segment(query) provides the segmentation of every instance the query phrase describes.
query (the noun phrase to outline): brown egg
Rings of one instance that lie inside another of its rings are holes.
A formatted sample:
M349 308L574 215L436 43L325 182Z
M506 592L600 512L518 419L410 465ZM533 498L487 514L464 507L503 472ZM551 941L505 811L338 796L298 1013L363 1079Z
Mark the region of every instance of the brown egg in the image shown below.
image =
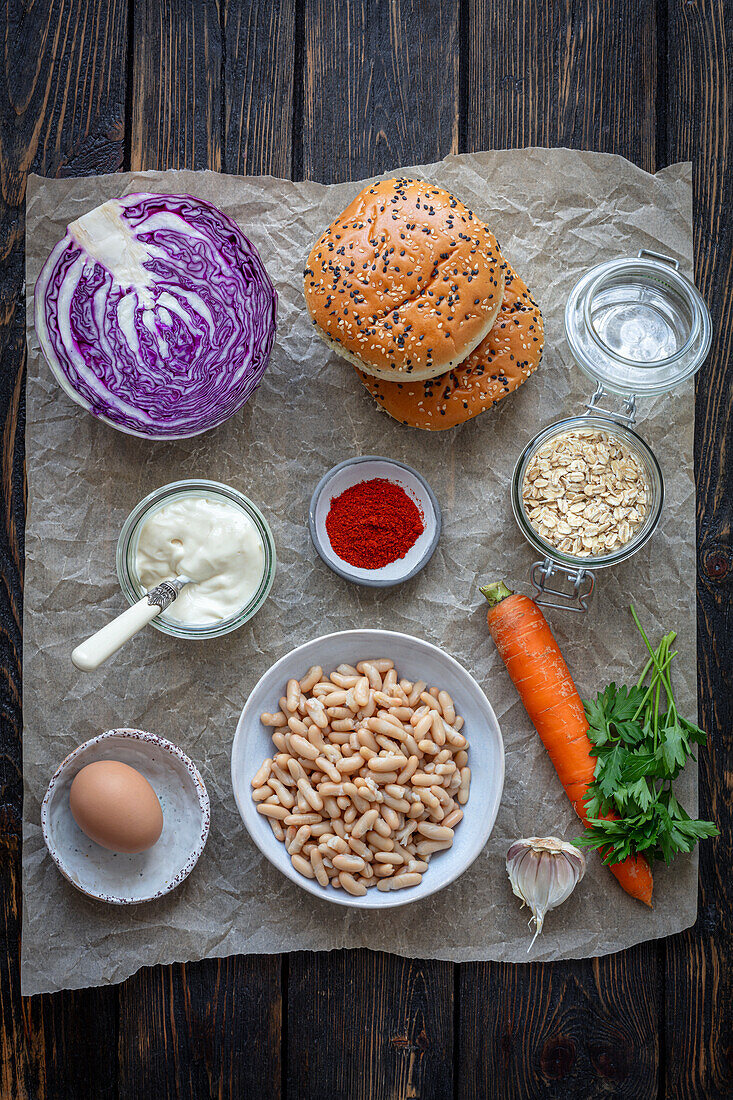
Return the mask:
M69 797L71 813L79 827L91 839L109 850L126 853L139 853L153 846L160 837L163 827L163 816L159 800L152 786L139 771L119 761L96 761L87 765L78 772L72 783Z

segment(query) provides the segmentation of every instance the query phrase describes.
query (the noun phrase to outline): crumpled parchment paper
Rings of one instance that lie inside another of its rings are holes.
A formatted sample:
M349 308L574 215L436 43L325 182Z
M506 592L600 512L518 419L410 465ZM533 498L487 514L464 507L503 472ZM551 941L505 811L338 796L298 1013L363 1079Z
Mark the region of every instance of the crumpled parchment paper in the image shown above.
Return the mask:
M546 351L540 370L500 406L459 428L438 435L402 427L377 408L349 366L328 351L312 330L302 300L302 268L313 240L366 182L331 185L176 170L48 180L30 176L27 205L28 364L27 461L29 486L24 630L24 802L22 993L119 982L143 965L239 953L365 946L406 956L460 960L527 960L527 918L510 888L503 864L509 841L527 835L578 836L579 824L489 636L478 582L502 577L526 592L534 553L516 528L509 503L510 476L519 450L544 424L581 410L593 387L571 360L563 334L563 307L574 281L592 265L645 248L668 253L691 273L691 166L679 163L652 177L619 156L562 150L527 149L452 156L439 163L407 169L452 190L494 229L506 256L528 284L545 315ZM455 884L427 900L382 914L351 912L311 897L284 878L256 851L237 813L230 785L229 754L238 715L255 680L283 653L318 634L361 626L392 628L429 639L453 654L482 684L496 712L506 744L506 785L495 830L481 857ZM258 248L280 295L277 340L269 369L254 399L224 427L179 443L149 442L121 435L82 411L58 388L41 356L32 322L32 289L42 263L71 220L111 197L138 190L188 192L211 200L236 219ZM40 802L57 763L76 745L105 729L127 725L153 730L181 746L198 763L212 799L212 829L206 850L190 878L172 896L124 910L87 900L59 875L44 847L39 822ZM272 593L260 615L238 632L208 643L183 643L149 629L93 675L77 672L70 661L71 648L125 607L114 572L115 544L125 517L155 487L186 476L212 477L242 489L263 509L273 529L280 564ZM582 695L636 676L645 656L627 606L633 600L651 637L677 629L676 687L684 712L695 716L695 541L692 384L640 405L638 429L655 450L666 477L667 498L660 528L648 545L622 565L600 572L589 614L548 613ZM333 575L314 553L305 519L312 488L331 465L359 453L379 453L408 462L428 476L443 508L444 530L436 553L423 573L399 588L357 588ZM569 901L550 915L529 959L552 960L603 954L687 928L696 917L697 875L695 857L656 870L654 910L628 898L592 853L586 878ZM680 795L691 814L697 808L694 764L679 782Z

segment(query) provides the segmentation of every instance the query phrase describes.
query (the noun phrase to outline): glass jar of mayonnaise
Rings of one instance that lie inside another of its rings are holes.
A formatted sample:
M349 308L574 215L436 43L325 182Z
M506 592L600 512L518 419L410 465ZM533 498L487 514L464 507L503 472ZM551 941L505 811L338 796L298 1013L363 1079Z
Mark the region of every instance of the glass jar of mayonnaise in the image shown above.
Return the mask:
M129 516L122 529L117 545L116 568L122 590L130 605L140 600L149 590L164 581L185 575L192 578L174 602L152 620L152 625L163 632L180 638L199 639L218 637L239 628L258 612L270 592L276 571L276 552L271 530L258 508L244 495L224 484L203 479L191 479L165 485L144 498Z

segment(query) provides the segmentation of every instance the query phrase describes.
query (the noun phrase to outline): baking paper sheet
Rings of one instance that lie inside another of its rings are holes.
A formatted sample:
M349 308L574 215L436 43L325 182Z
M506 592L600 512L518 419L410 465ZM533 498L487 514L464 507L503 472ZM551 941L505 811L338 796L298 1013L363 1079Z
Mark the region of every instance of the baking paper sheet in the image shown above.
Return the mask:
M377 408L349 366L329 352L313 332L302 302L302 270L312 242L366 181L336 185L170 171L52 180L30 177L27 206L28 364L27 462L29 486L24 630L24 802L22 993L118 982L145 965L236 953L365 946L407 956L453 960L527 960L527 914L512 895L503 864L509 841L526 835L578 836L579 825L489 637L478 583L502 577L526 592L534 554L515 526L509 502L510 475L520 449L544 424L581 410L593 386L572 362L563 335L563 307L574 281L593 264L648 248L674 256L691 273L691 166L679 163L653 177L616 155L530 149L450 157L437 164L407 169L452 190L495 230L505 255L528 284L546 316L546 356L537 374L499 406L456 430L435 434L402 427ZM229 753L238 716L253 684L275 660L301 642L332 630L367 626L397 629L432 641L454 655L482 684L498 716L506 746L506 786L496 826L484 853L455 884L427 900L381 915L348 911L310 896L285 879L256 851L238 815L230 786ZM41 357L32 324L32 290L41 265L69 222L110 197L138 190L188 192L211 200L237 220L259 250L280 296L276 347L263 384L244 410L216 431L179 443L153 443L121 435L83 412L61 391ZM79 743L108 728L126 725L156 731L189 752L205 777L212 803L211 837L196 870L176 893L155 902L121 910L88 900L62 879L44 848L39 822L40 803L55 766ZM151 489L186 476L217 478L244 491L263 509L272 527L280 560L272 594L260 614L236 634L207 643L181 642L149 629L95 674L78 673L69 661L72 647L125 607L113 567L116 541L127 514ZM662 524L652 541L627 562L600 573L589 615L550 612L551 623L583 696L611 680L632 681L645 656L627 607L632 598L652 638L677 629L676 687L683 712L695 715L695 542L692 384L673 394L640 402L639 429L655 451L665 474L667 495ZM444 511L443 537L428 568L404 586L385 590L354 587L331 573L315 554L307 529L307 504L317 480L336 462L368 452L406 461L428 476ZM694 857L655 870L654 911L627 897L593 854L586 878L569 901L551 915L529 958L551 960L603 954L687 928L696 916L697 875ZM696 811L696 772L692 765L679 783L683 804Z

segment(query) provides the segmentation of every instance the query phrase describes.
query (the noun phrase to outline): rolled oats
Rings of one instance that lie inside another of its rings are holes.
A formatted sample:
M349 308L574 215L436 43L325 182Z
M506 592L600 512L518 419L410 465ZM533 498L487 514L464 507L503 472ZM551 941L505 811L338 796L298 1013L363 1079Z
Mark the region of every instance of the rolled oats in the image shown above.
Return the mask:
M649 490L644 469L634 454L614 435L601 429L585 428L565 432L545 442L531 459L525 474L522 489L523 502L531 524L546 541L560 550L582 558L604 555L619 549L632 538L646 517Z

